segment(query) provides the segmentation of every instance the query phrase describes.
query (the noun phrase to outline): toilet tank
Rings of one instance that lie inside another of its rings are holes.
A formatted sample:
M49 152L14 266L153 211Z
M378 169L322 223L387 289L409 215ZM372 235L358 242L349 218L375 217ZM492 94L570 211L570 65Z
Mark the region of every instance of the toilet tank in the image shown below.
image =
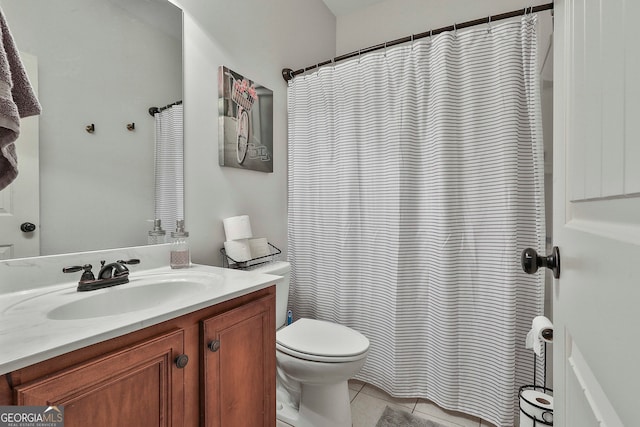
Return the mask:
M281 276L281 279L276 281L276 305L275 309L276 313L276 329L277 329L284 325L286 321L287 306L288 302L290 279L290 262L275 261L277 262L270 262L251 269L252 271L279 276Z

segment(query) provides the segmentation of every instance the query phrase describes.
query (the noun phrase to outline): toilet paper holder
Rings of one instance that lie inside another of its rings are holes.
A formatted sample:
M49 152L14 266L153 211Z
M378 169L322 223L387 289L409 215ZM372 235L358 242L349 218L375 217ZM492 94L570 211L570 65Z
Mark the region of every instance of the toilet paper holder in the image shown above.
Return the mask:
M551 255L543 256L539 256L536 250L532 248L527 248L522 252L521 259L521 263L523 271L528 274L533 274L537 271L539 267L545 267L552 270L554 278L558 279L560 276L560 254L558 246L553 246Z
M545 399L549 396L553 399L553 390L541 386L529 385L520 387L518 395L519 396L520 422L520 426L530 426L534 427L549 426L553 426L553 405L550 400ZM537 392L545 397L538 397L534 398L526 395L527 391ZM522 419L523 415L528 421Z

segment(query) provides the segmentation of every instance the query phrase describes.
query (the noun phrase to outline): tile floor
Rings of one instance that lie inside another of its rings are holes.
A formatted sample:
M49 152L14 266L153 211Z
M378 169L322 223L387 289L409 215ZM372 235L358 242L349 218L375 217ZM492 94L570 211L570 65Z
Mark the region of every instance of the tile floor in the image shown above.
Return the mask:
M418 417L434 421L439 423L446 427L494 427L492 424L474 417L461 413L447 411L424 399L400 399L392 397L376 387L357 380L349 380L349 389L351 403L353 427L375 427L386 406L388 406L409 412ZM289 427L287 424L277 421L277 427Z

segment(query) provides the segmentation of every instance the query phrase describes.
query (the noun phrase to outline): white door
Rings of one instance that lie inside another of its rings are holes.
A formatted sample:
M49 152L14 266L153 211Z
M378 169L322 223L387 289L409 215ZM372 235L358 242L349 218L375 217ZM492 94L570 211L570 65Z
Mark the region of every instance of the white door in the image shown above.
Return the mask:
M40 252L39 229L37 228L32 232L21 232L21 224L29 222L39 227L39 121L38 116L32 116L21 120L21 131L19 139L15 142L18 162L18 176L9 186L0 191L0 259L23 257L38 256ZM20 52L21 57L30 80L37 94L37 58L32 55Z
M562 273L553 288L555 426L564 427L617 426L640 427L640 235L640 25L636 22L640 12L640 2L624 0L557 0L555 4L554 111L554 244L560 247Z

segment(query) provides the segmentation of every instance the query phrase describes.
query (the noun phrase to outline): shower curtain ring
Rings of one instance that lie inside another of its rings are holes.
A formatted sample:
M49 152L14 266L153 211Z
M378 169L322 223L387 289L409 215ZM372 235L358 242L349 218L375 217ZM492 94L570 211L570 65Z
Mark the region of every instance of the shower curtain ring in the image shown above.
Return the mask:
M361 49L359 49L358 52L358 64L360 64L361 56Z
M411 34L411 49L413 52L414 42L414 36L415 35Z
M385 40L384 45L384 56L386 59L387 53L387 43Z
M488 31L486 32L491 33L492 29L491 24L491 16L489 16L488 19Z

